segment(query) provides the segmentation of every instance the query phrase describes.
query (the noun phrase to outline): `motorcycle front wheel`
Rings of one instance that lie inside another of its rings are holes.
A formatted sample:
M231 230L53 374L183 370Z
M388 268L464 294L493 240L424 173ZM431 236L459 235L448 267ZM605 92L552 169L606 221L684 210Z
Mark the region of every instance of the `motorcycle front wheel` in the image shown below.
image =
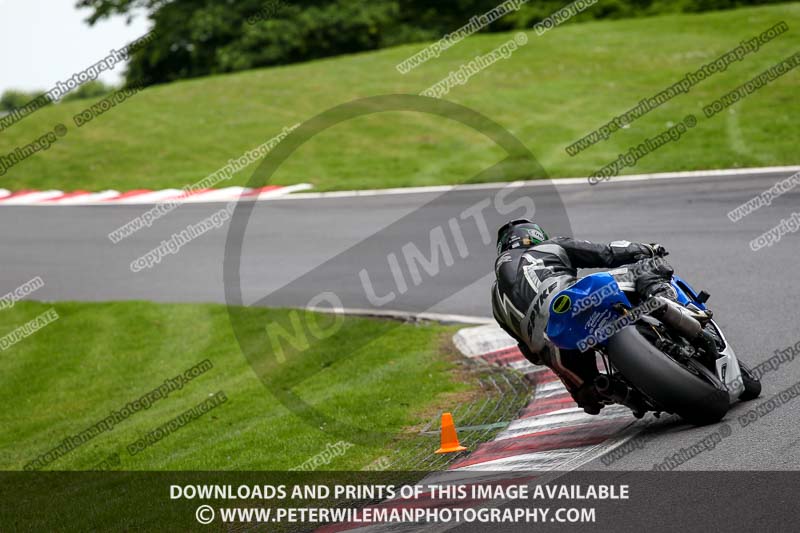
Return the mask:
M739 397L739 401L749 401L757 398L760 394L762 389L760 381L755 375L749 367L740 361L739 362L740 371L742 376L742 381L744 386L744 390Z

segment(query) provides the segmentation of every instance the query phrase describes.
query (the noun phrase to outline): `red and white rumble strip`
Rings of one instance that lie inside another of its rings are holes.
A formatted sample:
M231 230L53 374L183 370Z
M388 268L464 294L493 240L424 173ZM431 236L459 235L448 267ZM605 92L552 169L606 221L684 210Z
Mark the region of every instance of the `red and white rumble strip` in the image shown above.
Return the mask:
M298 184L289 186L280 186L274 185L257 188L248 188L237 186L218 189L202 189L188 193L181 189L150 190L142 189L123 192L112 190L97 192L80 191L66 192L59 190L49 190L45 191L27 190L13 192L0 188L0 206L8 205L43 206L89 205L140 204L149 204L167 202L194 203L227 202L240 200L267 200L300 191L305 191L313 187L309 184Z
M533 399L514 421L492 441L481 445L466 457L456 462L451 468L455 470L521 471L569 470L595 458L615 441L623 431L634 423L635 419L626 406L606 406L598 416L589 415L576 405L557 376L546 367L534 366L525 359L512 339L495 324L459 330L453 342L466 357L482 359L490 363L511 367L525 374L534 387Z
M482 444L457 461L445 472L433 472L417 483L422 485L443 484L522 483L536 479L546 481L552 473L554 479L562 472L573 470L609 452L635 436L637 432L636 420L625 406L607 406L596 416L586 414L578 407L555 374L545 367L534 366L526 360L517 347L516 342L494 323L460 330L453 338L455 346L468 358L479 358L489 363L510 367L524 373L534 388L533 398L514 421L492 441ZM398 498L367 506L372 508L441 507L477 508L492 503L487 499L463 499L447 501L428 497L428 493L423 493L421 498L414 500ZM358 530L367 533L398 533L417 530L417 524L370 524L341 522L320 527L317 531L327 533ZM453 524L438 524L434 531L448 530Z

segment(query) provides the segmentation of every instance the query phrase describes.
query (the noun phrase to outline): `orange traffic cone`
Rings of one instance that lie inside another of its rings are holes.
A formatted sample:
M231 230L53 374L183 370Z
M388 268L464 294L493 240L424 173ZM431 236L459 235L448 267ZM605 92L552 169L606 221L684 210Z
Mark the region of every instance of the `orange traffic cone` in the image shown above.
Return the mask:
M447 412L442 414L441 425L441 445L439 449L434 452L437 454L450 453L463 451L467 449L467 448L460 445L454 423L451 413Z

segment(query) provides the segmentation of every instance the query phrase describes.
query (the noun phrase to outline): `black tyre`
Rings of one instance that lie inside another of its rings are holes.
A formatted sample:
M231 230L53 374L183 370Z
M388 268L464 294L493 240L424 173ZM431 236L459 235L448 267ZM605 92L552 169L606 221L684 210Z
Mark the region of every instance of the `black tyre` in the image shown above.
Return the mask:
M749 401L755 399L760 395L762 388L760 381L754 374L750 368L740 361L739 360L739 365L742 377L742 381L744 386L744 391L740 394L739 399L741 401Z
M730 406L729 395L724 385L709 371L699 365L692 367L685 366L653 346L634 326L628 326L613 336L608 345L609 359L626 380L650 398L666 411L676 413L692 424L703 425L717 422L724 417Z

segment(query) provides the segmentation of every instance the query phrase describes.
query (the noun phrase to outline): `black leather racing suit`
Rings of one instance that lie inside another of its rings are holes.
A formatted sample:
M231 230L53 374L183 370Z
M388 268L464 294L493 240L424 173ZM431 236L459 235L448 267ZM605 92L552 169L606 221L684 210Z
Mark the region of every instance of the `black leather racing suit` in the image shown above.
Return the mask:
M580 406L583 399L575 393L586 383L591 383L598 373L594 357L575 351L560 350L550 342L545 333L551 301L558 293L576 282L578 268L613 268L648 260L655 256L654 248L647 244L616 241L609 244L600 244L564 237L556 237L534 246L509 250L499 255L495 263L496 281L492 290L492 304L494 317L501 327L519 343L521 351L530 362L549 366L559 377ZM656 268L636 268L642 273L636 280L636 292L646 297L658 294L675 297L668 281L674 272L665 262Z

